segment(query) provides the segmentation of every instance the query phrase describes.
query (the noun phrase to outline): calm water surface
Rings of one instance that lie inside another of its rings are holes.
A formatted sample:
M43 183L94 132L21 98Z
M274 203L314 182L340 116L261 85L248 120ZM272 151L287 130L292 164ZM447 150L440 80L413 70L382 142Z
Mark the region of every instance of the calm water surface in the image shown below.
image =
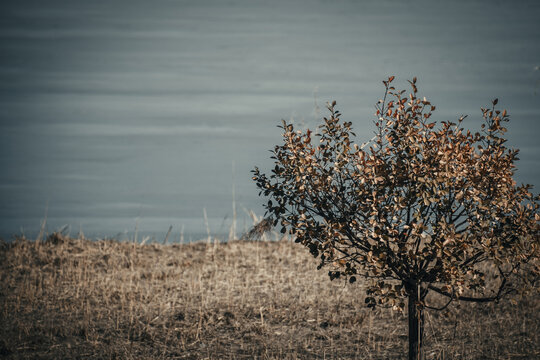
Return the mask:
M178 239L183 227L185 240L205 237L204 208L212 234L227 234L233 215L233 187L238 218L238 233L251 223L246 211L264 212L249 172L255 166L270 167L269 151L281 136L276 126L283 117L314 128L326 101L336 100L346 120L353 121L360 142L370 138L373 105L382 94L381 79L395 74L403 87L407 78L419 77L420 92L437 105L436 120L451 120L467 113L472 128L480 122L480 109L496 97L511 114L510 143L522 149L518 180L540 186L539 137L540 73L540 1L473 1L451 2L411 1L82 1L55 0L49 1L2 1L0 13L0 237L7 238L19 232L35 237L47 209L47 231L69 224L73 233L83 230L86 235L132 237L137 226L140 236L154 235L159 241L172 224L171 240Z

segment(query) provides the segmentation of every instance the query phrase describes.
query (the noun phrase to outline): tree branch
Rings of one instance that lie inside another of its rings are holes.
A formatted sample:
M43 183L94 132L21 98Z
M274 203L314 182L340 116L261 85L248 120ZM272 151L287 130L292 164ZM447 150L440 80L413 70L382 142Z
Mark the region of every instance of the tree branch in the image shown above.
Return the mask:
M447 303L441 307L435 307L424 304L425 308L429 309L434 310L440 311L446 309L451 303L454 299L450 297Z
M429 289L434 291L444 296L461 301L482 303L494 301L501 299L503 295L507 294L508 292L503 294L503 290L506 284L506 278L504 278L500 285L496 295L489 297L482 297L478 298L474 297L460 296L456 297L452 294L438 288L430 284L428 286Z

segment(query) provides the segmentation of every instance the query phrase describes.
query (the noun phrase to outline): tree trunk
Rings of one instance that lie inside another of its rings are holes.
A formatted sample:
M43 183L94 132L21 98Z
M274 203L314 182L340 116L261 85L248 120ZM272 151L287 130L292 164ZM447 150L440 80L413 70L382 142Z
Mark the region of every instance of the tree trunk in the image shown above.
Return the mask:
M409 360L420 360L421 356L423 332L423 313L422 309L418 304L420 298L419 293L419 286L416 284L408 284L406 288L408 295L408 299L409 345Z

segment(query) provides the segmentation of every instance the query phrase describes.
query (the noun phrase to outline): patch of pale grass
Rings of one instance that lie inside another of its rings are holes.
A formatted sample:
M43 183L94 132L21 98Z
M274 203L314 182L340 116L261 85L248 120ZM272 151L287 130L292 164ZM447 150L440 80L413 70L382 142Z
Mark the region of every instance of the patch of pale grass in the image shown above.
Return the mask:
M0 247L0 358L60 358L237 359L355 358L360 359L402 359L407 352L406 317L386 309L372 311L364 307L364 294L360 281L351 285L341 281L330 282L325 270L316 271L317 263L302 246L287 241L267 242L246 241L165 245L74 239L55 234L46 241L37 243L21 239ZM478 306L466 304L446 312L428 312L426 316L426 358L431 359L535 359L540 357L539 299L529 298L515 306L505 303Z

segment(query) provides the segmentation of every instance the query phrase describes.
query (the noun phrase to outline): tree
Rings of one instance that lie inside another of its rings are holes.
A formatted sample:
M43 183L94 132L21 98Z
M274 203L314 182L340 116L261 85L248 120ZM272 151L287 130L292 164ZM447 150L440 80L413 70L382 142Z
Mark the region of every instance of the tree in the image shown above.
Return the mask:
M484 122L480 131L474 133L463 128L464 115L456 123L445 121L438 125L430 120L435 107L417 95L416 78L409 82L412 89L409 95L392 87L393 75L383 82L385 89L384 98L376 104L375 137L360 147L352 142L352 122L343 122L334 102L327 105L330 115L316 131L295 131L293 124L283 121L283 143L272 150L275 166L268 177L255 167L253 179L268 201L265 207L274 226L281 224L283 233L288 232L320 261L319 269L328 265L330 279L345 278L352 283L359 277L367 279L367 307L386 306L403 311L408 298L409 338L409 359L418 359L421 353L424 309L437 309L426 302L428 293L433 293L448 300L439 309L446 308L452 301L495 302L508 294L522 294L534 288L539 274L540 233L539 196L531 194L531 185L517 185L513 178L518 151L505 146L505 123L510 120L507 111L496 110L497 99L489 109L482 109Z

